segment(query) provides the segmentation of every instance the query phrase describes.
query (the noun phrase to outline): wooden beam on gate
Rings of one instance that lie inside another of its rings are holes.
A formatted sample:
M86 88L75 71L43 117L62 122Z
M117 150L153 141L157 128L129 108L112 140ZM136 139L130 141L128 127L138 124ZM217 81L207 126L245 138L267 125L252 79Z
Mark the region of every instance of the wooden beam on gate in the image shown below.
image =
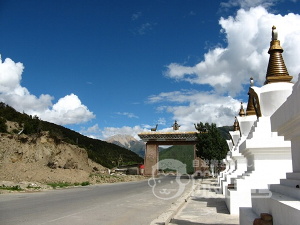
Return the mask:
M151 144L164 145L196 145L197 143L197 141L178 141L170 140L168 141L147 141L147 144Z

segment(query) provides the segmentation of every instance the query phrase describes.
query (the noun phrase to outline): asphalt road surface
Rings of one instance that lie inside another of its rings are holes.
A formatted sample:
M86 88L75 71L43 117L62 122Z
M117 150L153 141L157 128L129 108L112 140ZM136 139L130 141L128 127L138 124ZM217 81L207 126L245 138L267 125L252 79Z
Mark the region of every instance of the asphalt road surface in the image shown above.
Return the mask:
M35 193L17 193L0 195L0 225L33 225L37 224L50 225L75 225L79 224L96 225L117 225L121 224L134 225L147 225L170 207L185 191L189 190L192 184L192 180L187 177L176 180L176 176L164 176L159 179L133 182L95 185L91 186L70 188L68 189L52 190Z

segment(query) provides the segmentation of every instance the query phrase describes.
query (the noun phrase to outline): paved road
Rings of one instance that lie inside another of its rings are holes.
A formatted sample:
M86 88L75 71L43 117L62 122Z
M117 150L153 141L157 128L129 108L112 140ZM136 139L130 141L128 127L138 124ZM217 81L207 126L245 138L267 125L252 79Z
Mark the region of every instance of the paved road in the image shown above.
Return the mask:
M173 176L167 176L150 182L151 186L155 184L154 190L148 184L148 180L144 181L110 184L105 184L74 188L68 189L54 190L36 193L20 193L4 195L0 195L0 224L3 225L30 225L40 224L47 225L76 225L78 224L99 225L103 224L108 225L117 225L121 224L136 225L140 224L144 225L148 224L171 206L180 195L176 196L177 191L181 192L183 187L185 191L191 187L192 183L190 179L182 179L183 185L178 185ZM158 191L163 190L165 193Z

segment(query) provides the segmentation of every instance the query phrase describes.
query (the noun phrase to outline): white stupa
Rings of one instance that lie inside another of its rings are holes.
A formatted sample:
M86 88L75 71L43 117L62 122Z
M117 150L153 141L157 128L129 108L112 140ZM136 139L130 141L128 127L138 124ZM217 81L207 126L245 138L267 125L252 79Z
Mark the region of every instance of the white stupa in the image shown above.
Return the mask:
M239 152L239 148L240 146L244 141L248 135L250 131L250 129L254 122L257 118L256 117L250 109L251 109L251 101L248 101L247 112L246 114L243 108L243 104L241 101L241 106L239 114L240 115L235 118L235 123L234 127L238 127L238 131L230 132L233 138L233 135L238 135L238 139L236 140L235 141L235 147L230 153L231 158L235 161L235 168L231 173L227 175L226 179L222 183L222 193L225 194L226 190L233 187L231 183L232 179L237 178L242 175L246 170L247 172L247 160L245 156ZM253 81L252 77L250 81Z
M231 140L227 140L228 143L230 143L230 150L231 150L228 154L226 159L226 163L234 161L234 170L229 170L226 166L226 170L222 173L224 174L220 174L218 181L220 193L225 194L227 188L232 188L231 180L240 176L247 170L247 160L239 151L239 146L247 137L253 124L257 119L254 107L252 98L249 97L246 112L245 112L242 101L239 114L235 119L234 127L234 131L230 132ZM250 87L252 87L254 82L252 76L250 79Z
M218 184L216 188L220 190L219 193L224 193L224 188L227 183L228 179L230 179L231 174L236 170L236 162L234 158L232 158L232 152L236 147L237 142L240 136L237 119L235 117L234 127L234 131L230 131L231 140L227 140L227 143L229 147L229 150L226 157L224 161L226 165L226 169L218 176Z
M256 189L264 189L268 188L268 184L279 183L280 179L285 177L285 173L292 170L291 162L290 141L285 141L283 137L278 136L276 132L271 132L270 116L280 107L292 91L293 84L290 82L292 78L288 73L281 54L283 50L280 45L280 41L277 38L275 27L272 27L272 39L269 50L270 58L264 86L260 87L251 86L249 90L249 97L253 102L257 119L251 128L248 136L239 146L239 151L247 160L247 171L241 176L237 178L233 178L231 182L235 186L231 189L226 189L225 195L226 199L226 203L230 213L238 215L240 207L251 207L251 193L256 191ZM241 125L243 121L241 118Z

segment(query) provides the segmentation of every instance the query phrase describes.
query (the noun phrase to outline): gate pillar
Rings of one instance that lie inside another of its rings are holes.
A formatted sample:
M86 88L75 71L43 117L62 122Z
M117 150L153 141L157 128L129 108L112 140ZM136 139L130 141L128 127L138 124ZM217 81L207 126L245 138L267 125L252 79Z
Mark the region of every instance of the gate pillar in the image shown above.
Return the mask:
M146 143L146 149L144 163L144 172L145 176L157 176L158 170L158 145L155 143Z

